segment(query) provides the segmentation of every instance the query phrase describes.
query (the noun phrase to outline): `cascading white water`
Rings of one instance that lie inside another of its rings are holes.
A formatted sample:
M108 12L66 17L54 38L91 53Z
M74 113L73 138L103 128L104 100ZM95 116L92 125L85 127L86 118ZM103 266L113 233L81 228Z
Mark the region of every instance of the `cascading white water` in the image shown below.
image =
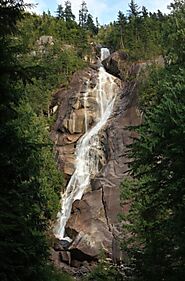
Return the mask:
M108 48L101 48L101 61L102 61L107 58L110 54L110 52Z
M94 176L99 172L99 152L101 147L98 135L98 133L100 130L106 123L112 112L115 98L116 94L114 89L116 84L114 83L115 78L104 70L103 66L100 66L97 85L94 90L96 94L96 100L98 105L96 115L97 116L95 125L90 129L88 130L87 112L87 108L88 90L84 95L85 123L85 128L86 132L77 143L76 152L75 170L67 186L65 192L61 196L61 203L62 207L61 211L58 215L57 225L54 230L55 236L60 239L67 239L67 237L64 237L65 233L65 227L68 219L69 219L73 202L78 199L81 199L85 191L88 187L90 183L90 179ZM108 48L101 48L101 61L110 55Z

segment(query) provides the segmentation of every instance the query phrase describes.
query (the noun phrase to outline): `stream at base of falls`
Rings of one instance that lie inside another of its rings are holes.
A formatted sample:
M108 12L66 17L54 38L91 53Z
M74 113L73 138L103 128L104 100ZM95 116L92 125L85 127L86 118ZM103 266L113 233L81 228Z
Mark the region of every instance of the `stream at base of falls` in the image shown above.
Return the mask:
M55 236L59 239L70 239L67 237L65 237L65 227L71 213L72 205L75 200L80 200L88 187L89 187L91 178L99 173L99 152L101 148L101 145L98 134L103 127L106 123L112 113L115 99L117 94L114 89L115 83L115 77L114 77L106 72L102 65L101 65L98 72L98 81L96 86L94 90L96 94L97 109L96 116L96 120L94 126L88 129L87 115L86 108L86 104L88 97L88 88L84 96L85 120L85 133L80 139L77 144L75 154L75 170L66 188L65 192L61 194L61 211L58 213L56 227L55 225L54 232ZM101 48L101 61L108 57L110 54L108 48Z

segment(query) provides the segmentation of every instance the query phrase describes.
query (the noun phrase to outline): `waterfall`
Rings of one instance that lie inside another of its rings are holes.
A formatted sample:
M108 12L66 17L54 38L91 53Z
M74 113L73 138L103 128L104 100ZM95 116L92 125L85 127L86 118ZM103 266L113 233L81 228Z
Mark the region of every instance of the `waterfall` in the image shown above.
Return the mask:
M54 230L55 236L60 239L68 239L64 236L65 234L65 227L68 220L70 216L73 202L78 199L81 199L86 189L89 187L91 178L98 174L99 170L99 153L101 148L101 144L99 138L98 133L103 127L106 123L112 112L115 99L117 86L115 82L114 83L115 78L111 75L106 72L101 64L99 71L98 78L98 82L94 90L96 94L97 108L95 125L88 130L87 110L88 90L84 95L85 123L85 133L78 142L77 145L75 154L76 158L75 165L75 170L67 186L65 192L61 196L61 210L58 215L57 225ZM101 61L110 55L109 50L105 48L101 48Z
M110 52L108 48L101 48L101 61L102 61L107 58L110 54Z

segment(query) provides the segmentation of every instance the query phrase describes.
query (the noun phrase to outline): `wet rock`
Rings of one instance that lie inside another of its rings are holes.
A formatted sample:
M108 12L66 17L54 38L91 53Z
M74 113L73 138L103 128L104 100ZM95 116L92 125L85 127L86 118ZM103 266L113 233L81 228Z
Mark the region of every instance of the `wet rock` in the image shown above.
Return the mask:
M96 117L94 114L95 108L97 105L93 91L93 89L96 85L97 81L97 72L91 68L86 68L88 69L82 71L76 72L73 76L70 84L68 89L60 88L54 95L51 104L50 110L53 110L54 106L58 105L57 114L57 120L53 127L51 134L51 138L55 144L56 156L59 167L64 173L66 175L72 175L74 171L75 157L74 155L75 151L76 144L79 139L85 131L85 105L87 108L87 121L88 127L91 127ZM84 93L88 87L92 89L87 100L87 105L84 104Z
M127 145L133 141L133 137L137 137L137 134L128 130L128 126L133 126L138 125L141 121L141 116L137 106L137 95L138 83L134 80L125 83L121 93L118 95L114 112L112 117L101 132L99 136L105 148L106 160L102 163L102 167L100 173L95 178L91 180L91 191L87 192L83 197L82 200L74 202L71 216L67 224L68 229L73 229L78 234L71 245L71 249L76 249L92 257L98 257L101 248L111 255L112 249L112 240L116 244L115 240L112 235L112 225L116 225L118 218L118 214L123 211L120 205L119 185L128 174L128 165L129 161L127 155L128 150ZM141 65L138 65L129 69L130 73L134 76L140 71ZM114 260L118 259L119 254L114 246Z
M66 239L63 239L59 241L59 243L62 247L64 251L65 250L68 249L72 242Z
M76 99L76 103L74 103L72 107L74 107L72 108L77 110L80 109L81 105L79 99Z
M99 63L95 63L97 64L90 64L90 67L94 70L98 70L99 68Z

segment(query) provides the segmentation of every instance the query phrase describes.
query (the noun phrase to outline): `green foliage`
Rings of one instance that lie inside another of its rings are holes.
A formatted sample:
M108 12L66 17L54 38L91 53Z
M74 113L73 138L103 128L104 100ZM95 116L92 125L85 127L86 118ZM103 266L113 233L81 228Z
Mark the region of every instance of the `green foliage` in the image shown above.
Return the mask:
M51 266L49 265L45 265L44 267L40 269L39 275L36 275L35 277L37 281L55 281L72 281L75 280L66 273L62 273L62 272L57 270Z
M160 92L158 90L161 84L161 77L166 77L168 72L161 67L158 66L154 64L155 65L149 66L141 73L141 80L138 101L140 110L144 113L148 110L155 106L157 104L159 104L162 96Z
M27 59L30 64L37 65L38 63L42 70L39 78L32 79L32 84L26 85L25 90L25 94L28 98L30 103L37 114L43 114L49 115L49 107L51 100L51 96L54 90L61 85L67 85L70 78L75 71L85 66L85 64L79 57L75 50L72 48L61 50L61 48L57 46L53 46L46 49L45 53L41 55L39 54L33 57L27 56L23 58L24 62Z
M140 136L132 147L132 158L134 155L134 160L131 165L132 173L137 181L131 181L129 185L124 185L124 189L129 189L128 193L133 201L132 206L127 219L131 223L128 225L125 220L125 231L132 232L136 235L123 242L130 245L129 251L133 250L137 258L136 267L139 273L142 274L142 279L138 278L137 280L178 280L183 280L185 271L184 263L185 259L184 250L184 242L185 238L184 233L185 226L184 221L184 207L185 189L184 164L185 148L184 144L185 130L185 99L184 95L185 85L185 70L172 68L168 69L158 85L157 91L161 99L155 103L155 106L150 107L145 114L145 122L138 130ZM127 195L123 200L128 200ZM140 248L140 254L138 257L138 253Z
M130 58L134 60L139 59L150 59L156 56L165 52L166 42L163 38L164 33L165 33L168 16L162 14L160 11L156 14L148 13L146 7L142 7L142 11L138 6L133 0L129 5L129 12L126 17L120 10L118 13L118 20L103 27L102 27L98 35L98 38L103 45L107 45L111 50L124 49L130 56Z
M99 27L95 26L92 15L90 14L88 14L87 17L86 27L88 31L90 34L90 35L94 35L98 33L98 28Z
M56 217L57 212L59 208L59 197L61 188L63 184L63 180L61 175L57 169L53 153L53 145L49 139L48 130L48 120L42 116L45 109L45 101L41 99L42 90L46 89L49 96L49 90L54 87L54 83L46 71L40 72L50 64L42 65L45 58L31 56L29 52L32 47L31 40L27 41L26 36L22 41L15 22L23 16L24 7L21 1L2 1L0 7L1 19L7 18L4 22L4 32L1 33L0 40L1 44L0 81L1 100L0 111L0 165L1 173L0 206L1 211L0 218L0 222L1 226L0 231L0 279L3 281L48 280L49 270L47 267L49 256L49 250L48 239L46 235L52 226L52 222ZM60 276L52 270L50 274L52 280L70 280L68 277ZM48 77L49 81L47 87L43 87L42 83L46 82ZM41 103L39 107L36 106L36 100L38 104L39 98ZM34 21L39 18L33 16ZM28 16L28 22L32 18Z
M118 13L118 20L105 26L102 26L98 35L98 40L104 45L108 46L111 50L124 49L130 56L130 58L134 60L139 59L150 59L160 55L168 56L169 61L175 63L177 62L178 58L182 58L179 63L184 64L185 58L184 52L185 41L184 43L185 25L185 2L178 0L170 5L171 11L170 15L165 15L159 9L156 14L149 12L146 7L140 8L134 1L130 1L128 14L126 17L120 10Z
M129 202L131 206L128 215L122 216L123 224L123 244L122 246L126 254L125 258L125 263L132 268L134 273L131 280L142 281L148 280L157 281L163 280L167 281L184 280L185 268L185 230L184 216L185 181L184 170L185 148L184 141L185 135L185 71L183 59L184 56L183 47L181 52L173 39L177 38L184 28L184 21L182 20L184 13L184 1L175 1L172 14L168 17L165 34L169 44L166 50L166 65L164 69L151 68L149 78L142 86L140 90L140 105L144 115L143 123L140 127L135 128L139 136L131 146L130 156L133 160L130 165L130 174L133 179L126 180L122 185L122 195L123 205ZM179 24L177 28L177 21Z
M14 34L16 31L16 22L22 18L22 16L21 12L24 11L25 6L26 6L23 2L23 1L16 0L12 1L7 1L1 0L0 3L0 35L2 36L6 36L9 34Z
M176 0L170 5L171 7L171 14L169 18L167 28L165 39L167 40L168 46L170 46L169 50L168 51L168 58L170 63L178 63L182 65L184 65L185 59L185 2L180 0Z
M58 15L55 17L45 13L41 16L34 14L24 13L24 19L19 24L19 32L20 36L17 38L23 47L22 54L24 50L31 53L29 55L33 54L34 52L41 53L41 48L43 52L45 48L51 49L52 51L58 49L59 54L65 47L67 44L67 49L70 48L73 52L74 55L78 54L79 62L83 59L84 55L88 52L88 35L86 31L82 28L74 21L73 17L69 15L70 13L69 9L71 9L66 2L66 7L64 12L64 16ZM48 44L42 45L39 40L41 36L52 36L54 45ZM62 13L62 11L58 11L57 13ZM65 12L67 14L65 17Z
M95 267L91 273L82 280L85 281L105 281L103 280L112 281L121 281L125 280L123 276L119 271L118 268L110 263L104 259L102 259L99 264Z
M23 46L24 50L19 57L19 60L27 69L32 67L34 70L35 76L30 85L30 83L26 85L24 93L28 99L34 110L38 115L41 114L49 115L49 105L51 100L51 96L54 90L61 85L66 85L74 72L79 69L83 68L86 64L82 59L88 48L87 45L87 36L75 22L73 28L68 29L65 21L61 19L57 19L51 16L46 14L42 17L34 15L25 14L24 20L19 23L19 35L18 39L19 45ZM47 33L52 37L52 42L41 43L43 38L47 38ZM45 35L40 38L44 29ZM78 44L77 48L73 47ZM30 36L30 31L33 36Z
M44 233L50 225L50 221L56 217L59 205L59 195L62 183L61 175L56 169L56 165L52 153L52 145L48 139L47 124L44 119L36 116L28 103L22 102L17 106L13 106L14 113L14 117L1 127L1 172L2 177L1 198L0 202L2 211L1 216L1 223L2 227L0 233L2 243L1 253L1 257L7 257L1 260L2 280L26 280L24 279L32 280L32 272L45 262L47 257L47 243Z
M125 181L122 186L123 200L124 203L132 202L128 216L123 217L124 227L124 237L123 246L128 256L127 262L134 270L133 280L163 280L168 281L183 280L185 272L185 243L184 245L185 237L184 210L185 186L184 166L185 148L184 141L185 135L185 98L184 94L185 90L185 71L182 59L184 55L183 51L179 53L179 47L169 43L169 50L167 50L167 63L165 69L152 69L149 79L140 90L142 91L140 101L144 114L144 123L136 129L139 134L139 138L135 140L131 148L130 158L134 159L130 166L133 179L129 181ZM184 23L183 20L174 34L174 38L179 35L179 30L183 29ZM182 9L180 5L176 12L176 16L181 18ZM171 38L172 33L168 30L167 38ZM168 19L171 23L172 18Z

